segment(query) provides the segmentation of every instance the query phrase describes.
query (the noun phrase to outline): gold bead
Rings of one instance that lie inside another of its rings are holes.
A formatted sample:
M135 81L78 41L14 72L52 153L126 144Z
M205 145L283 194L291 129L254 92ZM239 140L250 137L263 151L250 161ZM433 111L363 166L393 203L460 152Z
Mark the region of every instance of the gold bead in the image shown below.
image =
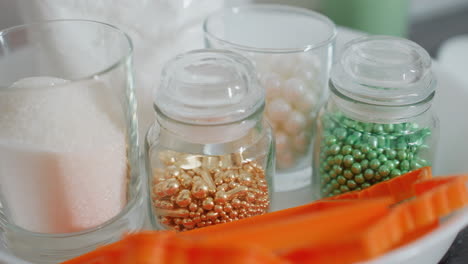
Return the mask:
M218 213L221 213L223 211L223 207L220 205L215 205L214 207L214 211Z
M191 203L189 206L189 210L193 212L197 211L198 207L198 205L194 203Z
M232 205L230 203L226 203L224 206L224 211L227 212L231 212L233 209Z
M177 196L176 201L177 205L181 207L186 207L190 205L192 200L191 197L191 193L189 190L183 189L185 190L181 190Z
M203 209L208 210L212 210L215 205L214 200L213 202L213 198L209 197L205 199L202 203L202 205Z
M163 187L162 187L164 191L165 196L168 196L176 194L179 191L180 185L176 178L172 178L165 181Z
M223 204L227 202L228 198L228 194L225 192L221 190L217 192L216 191L215 198L215 202L218 204Z
M205 198L208 194L209 190L208 186L201 180L197 181L194 181L192 187L192 195L196 198L201 199Z
M180 182L181 185L185 188L190 188L192 184L192 177L186 173L182 173L179 178Z
M238 199L233 199L231 202L232 206L235 208L239 208L241 205L241 201Z
M248 194L247 192L246 199L247 201L251 203L255 201L256 199L256 197L254 193L249 192Z
M208 219L213 220L217 218L218 217L218 213L213 211L209 211L211 212L208 212L206 216L207 216Z

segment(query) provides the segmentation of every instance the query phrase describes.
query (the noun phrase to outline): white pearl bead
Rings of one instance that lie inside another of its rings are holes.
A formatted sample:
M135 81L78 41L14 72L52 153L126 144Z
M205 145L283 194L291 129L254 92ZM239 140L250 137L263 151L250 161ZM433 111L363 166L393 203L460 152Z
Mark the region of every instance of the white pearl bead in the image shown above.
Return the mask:
M271 72L267 72L262 75L260 79L262 86L264 87L266 91L266 95L267 99L277 97L281 95L282 86L283 84L281 78L275 73Z
M276 98L274 99L273 99L267 104L266 109L267 116L269 121L272 122L278 122L282 123L287 119L289 115L291 110L291 106L284 100L280 98Z
M303 114L297 111L292 111L289 116L283 127L286 132L290 135L292 136L296 136L305 128L306 124L306 119Z
M275 132L276 150L276 151L280 152L287 151L290 146L289 141L289 137L284 132L280 130L276 130Z
M287 80L284 84L284 86L282 92L283 96L288 102L293 103L297 102L307 91L305 90L308 88L305 83L301 80L296 78L292 78Z
M317 101L318 100L311 90L307 93L298 100L297 101L295 105L296 109L303 113L308 113L314 109L316 107Z

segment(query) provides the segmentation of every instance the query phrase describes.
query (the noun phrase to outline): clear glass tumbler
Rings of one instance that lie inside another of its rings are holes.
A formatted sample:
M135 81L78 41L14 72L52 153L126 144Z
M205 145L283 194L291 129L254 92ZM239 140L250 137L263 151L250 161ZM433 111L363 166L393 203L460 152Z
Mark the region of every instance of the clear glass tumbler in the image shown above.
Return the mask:
M319 106L325 99L335 40L336 32L333 22L321 14L305 9L276 5L250 5L225 9L212 15L205 20L204 27L206 46L211 48L226 49L238 52L249 58L255 66L262 85L266 90L266 107L265 114L275 133L276 145L276 158L277 176L275 180L275 191L287 191L301 188L309 185L312 172L311 164L312 156L312 140L314 136L314 124Z
M127 35L113 26L97 22L81 20L57 20L14 27L0 32L0 190L2 239L7 249L22 258L37 263L55 263L84 253L100 245L116 240L125 232L141 228L144 218L142 190L140 180L142 169L139 148L135 98L132 74L132 44Z

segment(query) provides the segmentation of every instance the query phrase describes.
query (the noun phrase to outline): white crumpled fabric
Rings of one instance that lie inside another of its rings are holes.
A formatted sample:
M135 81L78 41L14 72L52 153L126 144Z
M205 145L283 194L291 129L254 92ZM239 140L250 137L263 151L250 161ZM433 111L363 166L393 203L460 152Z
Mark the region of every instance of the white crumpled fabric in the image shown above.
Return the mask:
M205 17L223 6L224 0L79 0L36 0L34 1L21 1L20 8L22 18L25 23L48 19L89 19L108 23L117 26L130 35L134 44L134 69L137 95L139 106L140 128L140 135L144 135L149 125L155 119L152 106L154 90L159 85L160 75L163 65L167 60L182 52L203 47L203 36L202 23Z

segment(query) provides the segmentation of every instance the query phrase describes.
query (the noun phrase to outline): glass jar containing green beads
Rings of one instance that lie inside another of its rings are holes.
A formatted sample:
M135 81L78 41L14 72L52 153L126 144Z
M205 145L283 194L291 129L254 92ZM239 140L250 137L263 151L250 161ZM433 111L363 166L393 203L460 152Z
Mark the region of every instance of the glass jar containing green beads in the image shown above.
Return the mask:
M435 92L436 81L431 69L431 58L425 50L414 42L401 38L382 36L373 36L356 39L346 45L339 60L333 68L330 81L330 97L321 110L317 122L317 136L314 148L314 162L313 187L316 198L332 196L355 190L360 190L375 184L401 175L415 169L425 166L430 166L434 158L436 141L438 136L438 120L431 108Z

